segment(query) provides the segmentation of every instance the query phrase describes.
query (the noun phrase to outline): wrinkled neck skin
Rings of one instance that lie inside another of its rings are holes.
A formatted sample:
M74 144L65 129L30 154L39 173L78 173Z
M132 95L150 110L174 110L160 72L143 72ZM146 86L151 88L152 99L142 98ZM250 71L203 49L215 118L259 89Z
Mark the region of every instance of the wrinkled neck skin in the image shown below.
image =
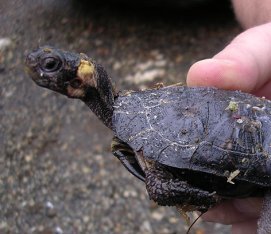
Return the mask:
M96 89L92 88L88 89L85 96L82 100L96 115L108 128L112 130L112 125L113 107L115 94L113 90L113 87L111 81L106 72L100 65L95 65L96 67L96 75L97 87Z

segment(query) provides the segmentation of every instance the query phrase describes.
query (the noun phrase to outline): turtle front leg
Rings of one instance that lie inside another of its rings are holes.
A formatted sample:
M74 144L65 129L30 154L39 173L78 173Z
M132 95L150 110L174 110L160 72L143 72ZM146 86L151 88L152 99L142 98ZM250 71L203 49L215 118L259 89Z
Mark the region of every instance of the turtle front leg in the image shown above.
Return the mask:
M114 156L116 156L121 162L126 169L140 180L145 181L145 175L137 161L135 154L129 145L119 139L120 138L115 137L112 139L111 148L112 152Z
M180 179L175 177L162 166L157 165L153 168L145 170L146 177L145 179L147 191L148 191L149 197L160 205L169 206L177 206L184 209L186 211L192 211L197 210L202 212L206 212L209 208L213 206L219 202L220 198L213 192L212 193L192 186L185 181L180 180Z

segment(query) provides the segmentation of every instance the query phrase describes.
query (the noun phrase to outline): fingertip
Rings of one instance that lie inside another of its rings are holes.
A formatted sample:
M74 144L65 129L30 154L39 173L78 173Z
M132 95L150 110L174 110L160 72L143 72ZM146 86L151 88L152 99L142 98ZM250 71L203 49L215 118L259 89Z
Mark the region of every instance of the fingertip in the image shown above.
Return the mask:
M187 86L205 86L216 87L221 89L234 90L242 90L247 92L251 92L255 86L255 74L252 74L252 69L248 68L248 69L241 64L236 61L227 59L218 59L214 58L212 59L208 59L200 61L191 66L187 76Z
M187 79L187 85L190 86L212 86L216 87L219 85L218 78L220 75L221 69L219 65L214 59L207 59L199 61L192 65L188 72Z

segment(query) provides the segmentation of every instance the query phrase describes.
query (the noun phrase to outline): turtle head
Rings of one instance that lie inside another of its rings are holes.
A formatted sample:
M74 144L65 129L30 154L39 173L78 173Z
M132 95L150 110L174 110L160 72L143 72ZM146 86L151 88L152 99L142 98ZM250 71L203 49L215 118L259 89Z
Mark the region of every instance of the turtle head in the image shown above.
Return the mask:
M27 69L31 77L37 85L47 88L65 95L72 98L78 98L83 99L89 89L97 88L97 84L95 74L95 67L94 63L89 60L86 55L82 54L78 54L60 50L50 47L41 47L28 54L26 58L26 63Z
M47 46L45 47L41 47L33 51L27 55L25 63L26 63L27 70L34 82L38 85L52 90L72 98L78 98L85 102L90 108L107 126L111 127L111 122L113 111L114 94L112 85L110 79L102 66L96 64L84 54L73 53Z

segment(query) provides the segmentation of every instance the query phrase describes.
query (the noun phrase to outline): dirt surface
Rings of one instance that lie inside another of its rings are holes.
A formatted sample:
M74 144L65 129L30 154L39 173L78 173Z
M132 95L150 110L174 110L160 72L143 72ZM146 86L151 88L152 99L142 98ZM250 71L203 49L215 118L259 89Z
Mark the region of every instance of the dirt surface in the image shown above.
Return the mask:
M92 5L91 1L51 0L44 1L18 0L0 1L0 77L1 83L0 116L1 120L0 133L0 233L23 233L56 234L97 233L169 233L185 233L187 226L175 209L168 207L159 207L149 201L143 183L130 175L110 153L110 144L112 133L79 101L71 100L36 86L25 74L23 62L25 54L30 50L40 45L52 45L68 50L83 52L93 57L105 66L115 82L118 89L145 88L162 81L166 84L184 82L188 67L199 59L210 57L222 48L240 31L229 9L224 8L217 9L212 5L188 8L169 7L163 6L159 8L130 7L122 8L118 5ZM190 232L200 234L209 233L230 233L228 226L210 224L198 221Z

